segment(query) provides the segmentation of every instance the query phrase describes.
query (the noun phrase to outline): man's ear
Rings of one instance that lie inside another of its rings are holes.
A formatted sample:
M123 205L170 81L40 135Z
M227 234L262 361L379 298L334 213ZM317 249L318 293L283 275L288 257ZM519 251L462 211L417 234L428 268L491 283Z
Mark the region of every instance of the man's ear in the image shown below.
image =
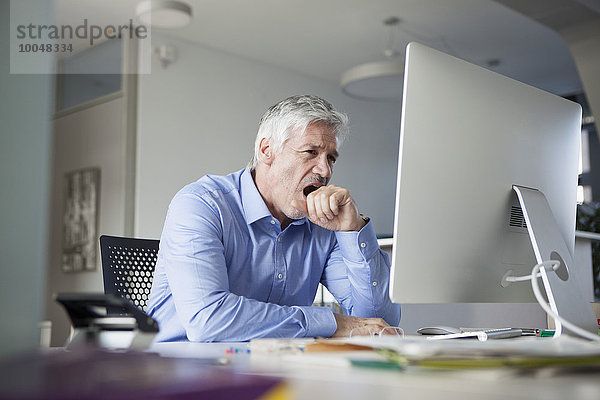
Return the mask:
M273 149L271 145L271 140L268 138L262 138L259 147L259 157L262 162L270 166L273 161Z

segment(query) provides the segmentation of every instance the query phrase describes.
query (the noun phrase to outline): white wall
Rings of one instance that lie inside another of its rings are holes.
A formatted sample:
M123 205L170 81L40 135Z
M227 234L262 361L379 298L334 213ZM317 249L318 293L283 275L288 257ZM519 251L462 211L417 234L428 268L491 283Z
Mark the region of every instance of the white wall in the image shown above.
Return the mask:
M336 166L333 183L347 187L356 199L362 212L372 217L377 233L392 233L400 117L400 105L396 103L376 103L353 100L344 95L337 85L264 64L153 33L153 45L172 44L178 48L179 59L164 70L154 58L151 75L140 76L138 98L138 143L137 154L135 235L139 237L159 238L167 208L172 196L182 187L206 174L226 174L245 167L252 153L259 120L268 107L285 97L296 94L315 94L323 97L350 116L351 136L341 149L341 157Z
M595 123L597 132L600 136L600 72L600 24L597 19L592 22L567 28L559 31L567 43L575 61L592 114L596 119Z
M115 99L59 117L54 121L53 144L54 149L51 198L50 263L48 275L47 316L52 322L52 346L62 346L68 337L70 324L64 309L53 300L53 294L64 292L91 292L102 293L104 289L98 249L96 270L72 273L63 272L61 268L63 221L65 195L64 182L65 173L84 168L97 167L101 169L98 234L124 235L126 226L126 147L126 134L122 124L125 117L124 97L120 97Z

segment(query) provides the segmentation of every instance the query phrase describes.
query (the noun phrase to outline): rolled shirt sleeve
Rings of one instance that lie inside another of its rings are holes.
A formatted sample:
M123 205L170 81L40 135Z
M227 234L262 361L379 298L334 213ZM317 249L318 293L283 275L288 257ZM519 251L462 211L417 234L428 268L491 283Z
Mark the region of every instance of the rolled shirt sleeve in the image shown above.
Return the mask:
M336 232L337 245L331 253L324 275L324 284L339 302L345 312L350 315L364 317L377 317L382 318L390 325L397 326L401 316L401 309L399 304L392 303L389 297L389 286L390 266L389 257L379 247L372 222L370 221L359 231Z

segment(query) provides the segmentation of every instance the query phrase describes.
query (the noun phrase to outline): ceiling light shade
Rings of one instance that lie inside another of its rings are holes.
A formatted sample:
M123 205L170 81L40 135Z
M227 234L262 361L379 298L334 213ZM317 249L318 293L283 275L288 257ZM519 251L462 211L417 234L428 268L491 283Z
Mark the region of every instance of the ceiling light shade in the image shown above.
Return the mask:
M162 28L175 28L182 27L190 23L192 18L192 10L190 6L180 1L172 0L146 0L139 3L136 8L136 15L139 21L146 25Z
M402 98L404 66L403 62L389 61L375 62L359 65L352 68L343 73L341 79L341 85L343 92L352 97L368 100L377 100L398 101Z

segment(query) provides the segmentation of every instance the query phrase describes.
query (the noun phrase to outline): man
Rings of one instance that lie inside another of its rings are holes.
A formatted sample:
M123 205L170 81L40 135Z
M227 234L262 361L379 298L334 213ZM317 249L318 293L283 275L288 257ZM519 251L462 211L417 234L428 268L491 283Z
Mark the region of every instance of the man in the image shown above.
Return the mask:
M244 341L261 337L327 337L380 331L389 324L398 325L401 308L388 299L389 258L379 249L371 222L359 212L347 189L328 184L338 155L338 147L347 132L347 117L324 100L314 96L295 96L284 100L270 108L262 118L256 140L254 157L246 169L224 176L206 176L179 191L170 204L161 240L159 254L148 305L148 314L159 321L158 341ZM336 298L347 315L334 314L326 307L311 307L319 282L323 283Z

